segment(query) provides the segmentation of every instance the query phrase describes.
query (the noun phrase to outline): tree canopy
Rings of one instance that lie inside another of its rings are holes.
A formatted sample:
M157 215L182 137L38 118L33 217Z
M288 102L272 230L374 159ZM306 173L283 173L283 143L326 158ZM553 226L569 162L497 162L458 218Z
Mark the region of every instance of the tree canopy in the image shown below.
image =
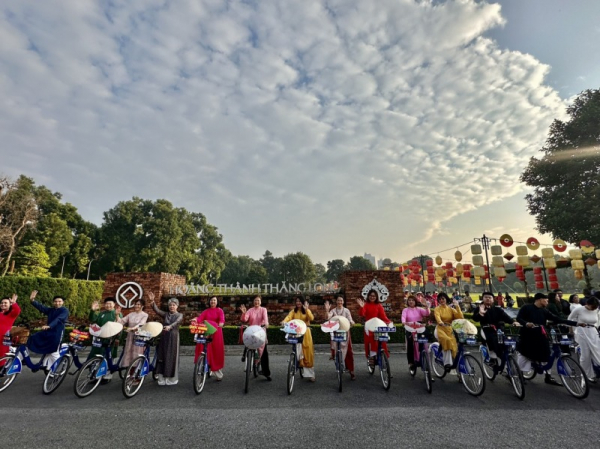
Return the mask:
M535 217L538 229L541 233L549 233L555 238L559 238L578 245L581 240L589 240L596 244L600 244L600 222L597 218L600 214L600 141L600 90L586 90L579 95L567 109L569 121L553 120L546 143L540 151L544 154L540 159L532 157L521 177L522 182L535 190L526 196L529 212Z

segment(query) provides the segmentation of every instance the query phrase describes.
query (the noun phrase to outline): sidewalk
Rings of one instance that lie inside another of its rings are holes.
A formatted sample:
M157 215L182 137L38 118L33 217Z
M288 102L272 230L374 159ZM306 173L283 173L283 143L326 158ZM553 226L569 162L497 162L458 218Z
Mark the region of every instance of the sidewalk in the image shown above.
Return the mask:
M268 348L269 355L286 355L290 353L290 345L269 345ZM241 356L243 351L243 345L225 345L225 356ZM405 345L402 343L387 344L391 354L397 354L406 353ZM315 354L329 354L330 346L327 344L314 344ZM194 356L195 346L180 346L180 355L185 356ZM364 346L362 343L353 345L353 350L355 354L360 353L364 353Z

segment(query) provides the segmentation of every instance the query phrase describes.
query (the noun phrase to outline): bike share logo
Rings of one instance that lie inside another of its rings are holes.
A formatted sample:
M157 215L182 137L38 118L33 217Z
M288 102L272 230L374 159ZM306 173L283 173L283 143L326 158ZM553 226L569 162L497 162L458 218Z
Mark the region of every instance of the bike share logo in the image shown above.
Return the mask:
M135 302L143 297L143 289L139 283L133 282L126 282L119 287L116 294L116 300L118 304L122 307L127 309L132 307Z

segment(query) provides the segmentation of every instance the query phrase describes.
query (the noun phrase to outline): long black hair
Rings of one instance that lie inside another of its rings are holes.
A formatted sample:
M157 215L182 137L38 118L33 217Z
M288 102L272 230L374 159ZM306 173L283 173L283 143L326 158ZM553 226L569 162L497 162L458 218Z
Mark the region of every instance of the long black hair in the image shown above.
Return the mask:
M303 314L307 314L306 307L305 309L304 302L304 298L301 296L295 296L294 299L294 305L299 299L302 304L300 308L301 309ZM294 311L294 312L298 312L299 310L299 309L295 304Z

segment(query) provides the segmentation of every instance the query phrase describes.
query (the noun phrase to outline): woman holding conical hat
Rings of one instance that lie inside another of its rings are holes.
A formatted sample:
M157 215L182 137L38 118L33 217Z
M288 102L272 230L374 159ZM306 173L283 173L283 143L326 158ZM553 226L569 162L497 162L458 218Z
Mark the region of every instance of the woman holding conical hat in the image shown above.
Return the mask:
M304 377L308 377L311 382L315 382L316 379L314 369L314 349L311 331L309 326L314 317L309 307L308 301L303 302L301 297L298 296L294 298L295 302L295 308L291 310L285 319L283 320L282 324L296 319L303 321L306 325L307 328L302 341L302 354L298 354L300 365L303 369L302 373Z
M365 323L374 318L378 318L388 325L392 322L387 316L379 300L379 296L377 290L372 289L368 292L366 302L361 299L356 300L360 308L359 313L360 316L364 317ZM370 366L374 367L378 348L378 343L374 338L373 332L369 332L365 329L364 341L365 347L365 354L369 361ZM382 346L389 358L389 353L386 342Z
M222 329L225 323L225 318L224 311L218 305L218 301L216 297L212 297L209 301L209 308L203 311L195 320L198 324L206 321L216 328L216 332L212 336L212 341L208 346L207 353L208 363L212 373L216 376L217 381L221 381L223 377L222 370L224 366L225 356L224 341ZM203 350L203 344L196 344L194 364Z
M157 350L157 363L155 372L158 376L158 385L162 386L167 385L176 385L178 381L180 339L179 334L179 326L183 319L183 314L178 312L179 302L177 298L170 298L167 303L168 307L167 313L158 308L154 302L154 293L149 293L148 297L154 311L163 318L164 324L163 332Z

